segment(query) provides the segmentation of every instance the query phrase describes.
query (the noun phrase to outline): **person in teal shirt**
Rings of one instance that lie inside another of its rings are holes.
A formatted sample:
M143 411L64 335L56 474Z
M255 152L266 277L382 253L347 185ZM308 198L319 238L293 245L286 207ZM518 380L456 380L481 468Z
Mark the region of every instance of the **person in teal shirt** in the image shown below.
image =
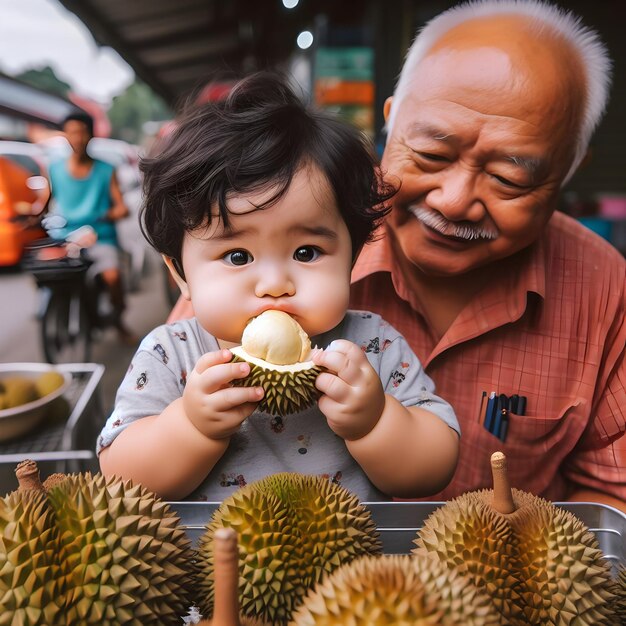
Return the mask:
M70 156L51 165L49 171L52 196L56 203L56 213L65 219L66 224L59 234L64 236L83 226L91 226L97 235L97 242L88 248L87 253L93 263L89 271L90 277L100 277L109 292L116 326L121 339L127 342L136 342L135 338L123 323L122 316L125 306L124 292L120 269L120 251L118 243L115 222L128 216L129 211L125 203L112 164L91 158L87 152L87 146L93 135L93 119L86 113L76 112L67 116L63 122L62 128L72 149Z

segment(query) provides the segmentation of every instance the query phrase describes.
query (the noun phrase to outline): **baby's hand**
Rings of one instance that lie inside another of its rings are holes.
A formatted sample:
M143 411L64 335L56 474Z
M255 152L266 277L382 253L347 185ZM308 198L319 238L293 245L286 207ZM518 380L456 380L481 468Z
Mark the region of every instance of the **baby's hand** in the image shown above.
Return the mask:
M320 374L316 380L316 387L323 394L318 401L319 408L326 417L330 427L334 432L345 440L353 441L361 438L368 434L378 422L385 406L385 394L379 377L368 361L362 350L355 344L346 340L335 340L326 350L313 355L313 362L329 370Z
M231 363L232 355L228 350L220 350L204 354L198 361L194 369L188 377L183 394L183 405L187 416L197 429L207 437L213 439L222 439L230 436L238 430L242 422L253 412L263 395L263 389L259 387L234 387L229 384L234 379L245 378L251 369L247 363Z

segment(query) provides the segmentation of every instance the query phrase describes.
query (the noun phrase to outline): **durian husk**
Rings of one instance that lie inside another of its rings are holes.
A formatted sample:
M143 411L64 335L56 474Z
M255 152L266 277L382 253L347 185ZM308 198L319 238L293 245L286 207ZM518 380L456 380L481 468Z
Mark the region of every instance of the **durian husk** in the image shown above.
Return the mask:
M293 616L291 626L413 626L417 624L439 626L495 626L500 623L500 617L487 595L474 587L468 579L455 570L434 559L425 556L413 557L406 555L387 555L376 557L361 557L339 568L326 577L311 590Z
M616 624L622 625L626 625L626 566L622 565L618 568L617 578L615 582L614 589L615 598L614 600L613 607L615 614Z
M145 624L149 619L159 619L161 624L178 624L192 603L192 579L189 574L193 557L190 542L168 505L142 486L99 475L80 474L69 477L50 490L48 497L55 514L70 566L71 588L68 624L91 623L104 626Z
M233 362L247 362L250 366L250 372L246 378L232 380L233 386L263 387L264 395L258 406L258 410L274 415L283 417L303 410L315 404L321 393L315 388L315 381L322 369L311 361L289 365L275 365L247 355L241 348L230 349L233 354Z
M613 624L613 582L610 566L600 549L595 535L574 515L539 497L534 497L533 502L524 506L509 516L509 522L513 528L518 542L524 588L523 595L525 601L524 614L528 623L546 625L569 624L592 625Z
M45 493L40 490L32 489L25 492L15 491L0 500L0 626L30 626L65 624L67 577L68 573L64 557L64 550L59 531L55 525L54 514L48 505Z
M55 475L47 482L48 492L40 482L36 464L31 462L18 465L20 489L0 501L0 585L12 584L11 590L0 590L0 605L10 608L1 611L0 624L27 626L44 625L65 626L116 626L120 624L135 626L146 624L178 625L193 601L196 571L190 541L167 504L141 486L96 474Z
M610 566L600 550L594 534L575 516L534 495L510 487L506 473L506 460L501 453L493 453L492 462L494 489L467 493L438 509L419 532L414 554L430 553L444 561L459 567L462 573L470 573L476 586L486 586L502 616L502 624L549 626L554 625L598 626L613 624L615 595Z
M382 545L370 513L351 492L323 477L284 473L272 475L241 488L221 503L199 543L199 561L201 570L199 607L204 615L210 617L213 611L214 593L214 566L213 541L216 530L223 527L235 529L239 539L239 601L241 614L280 626L288 622L294 609L306 593L323 575L361 555L381 553Z
M470 493L462 495L436 510L427 518L416 539L412 554L431 557L457 569L463 575L468 577L474 587L484 589L488 593L501 616L500 624L523 626L522 598L523 582L519 573L520 562L518 546L513 534L513 530L502 516Z

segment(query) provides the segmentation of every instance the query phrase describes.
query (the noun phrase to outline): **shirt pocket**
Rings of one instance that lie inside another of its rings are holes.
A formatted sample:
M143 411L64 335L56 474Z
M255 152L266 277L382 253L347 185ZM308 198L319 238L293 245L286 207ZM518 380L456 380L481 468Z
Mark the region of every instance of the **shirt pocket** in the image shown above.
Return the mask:
M500 443L504 452L509 452L512 456L525 458L529 461L534 458L542 457L542 465L555 463L559 464L571 451L576 445L583 433L586 425L581 409L584 403L577 398L552 414L535 414L519 415L509 411L508 418L508 428L506 440ZM548 453L550 460L544 458Z

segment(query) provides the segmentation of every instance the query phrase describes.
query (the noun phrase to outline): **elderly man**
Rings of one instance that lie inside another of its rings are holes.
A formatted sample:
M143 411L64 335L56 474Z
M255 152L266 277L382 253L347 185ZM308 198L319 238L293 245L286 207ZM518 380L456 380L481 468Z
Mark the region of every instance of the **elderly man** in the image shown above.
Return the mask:
M438 16L423 29L410 50L395 93L384 105L389 132L383 159L384 169L400 186L382 237L364 249L354 270L352 307L377 311L406 336L437 386L438 393L455 407L462 429L460 460L452 483L436 498L447 499L468 490L490 486L489 455L497 449L507 453L511 485L556 500L593 500L623 508L626 497L626 467L625 262L618 252L564 214L554 213L560 188L580 164L607 100L610 63L598 36L558 9L538 3L489 0L456 7Z

